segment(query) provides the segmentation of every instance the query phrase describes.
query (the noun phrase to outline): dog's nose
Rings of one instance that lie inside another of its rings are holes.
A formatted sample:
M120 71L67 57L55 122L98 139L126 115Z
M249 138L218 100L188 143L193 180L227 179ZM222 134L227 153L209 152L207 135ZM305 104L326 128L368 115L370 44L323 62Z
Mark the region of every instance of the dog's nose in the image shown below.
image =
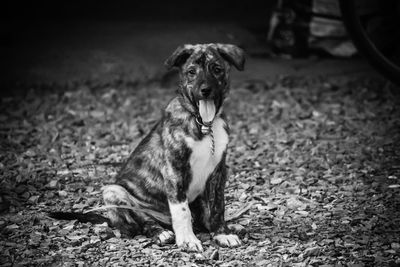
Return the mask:
M211 93L211 88L209 87L205 87L207 88L203 88L201 89L201 93L204 97L208 97Z

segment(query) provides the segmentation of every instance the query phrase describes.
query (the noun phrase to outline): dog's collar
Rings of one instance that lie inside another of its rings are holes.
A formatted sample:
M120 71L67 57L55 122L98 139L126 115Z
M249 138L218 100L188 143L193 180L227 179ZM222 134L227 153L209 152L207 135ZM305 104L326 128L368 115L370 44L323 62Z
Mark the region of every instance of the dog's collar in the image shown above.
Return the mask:
M198 126L199 126L202 133L202 134L206 135L212 133L212 125L213 121L209 122L203 122L201 117L199 116L201 115L198 115L194 117Z
M203 122L200 116L200 115L196 116L195 115L195 119L197 124L200 128L202 134L205 135L210 135L211 139L211 151L212 155L214 154L215 150L215 143L214 136L212 128L213 121L205 123L206 122Z

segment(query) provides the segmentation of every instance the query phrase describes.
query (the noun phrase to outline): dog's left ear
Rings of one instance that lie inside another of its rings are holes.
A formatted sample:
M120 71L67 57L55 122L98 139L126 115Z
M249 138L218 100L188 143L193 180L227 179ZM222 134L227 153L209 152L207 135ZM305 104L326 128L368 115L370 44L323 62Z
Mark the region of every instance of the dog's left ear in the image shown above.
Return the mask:
M167 68L170 69L173 67L179 67L183 65L193 52L194 50L192 45L182 45L180 46L179 46L165 62L166 63L164 63Z
M229 44L216 44L217 46L218 51L224 59L241 71L244 70L245 59L244 52L243 50L235 45Z

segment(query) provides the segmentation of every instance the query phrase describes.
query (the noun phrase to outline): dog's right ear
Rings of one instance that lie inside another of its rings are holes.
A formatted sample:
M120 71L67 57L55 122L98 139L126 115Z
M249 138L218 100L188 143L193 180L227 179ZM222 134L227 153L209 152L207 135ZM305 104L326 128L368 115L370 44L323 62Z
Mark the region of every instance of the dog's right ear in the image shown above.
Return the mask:
M222 44L218 43L217 45L216 43L219 52L223 58L231 64L235 66L239 71L243 71L244 69L245 59L244 52L242 49L235 45L229 44Z
M183 65L193 52L194 50L192 45L181 45L183 46L179 46L173 53L164 63L168 69L171 69L173 67L179 67Z

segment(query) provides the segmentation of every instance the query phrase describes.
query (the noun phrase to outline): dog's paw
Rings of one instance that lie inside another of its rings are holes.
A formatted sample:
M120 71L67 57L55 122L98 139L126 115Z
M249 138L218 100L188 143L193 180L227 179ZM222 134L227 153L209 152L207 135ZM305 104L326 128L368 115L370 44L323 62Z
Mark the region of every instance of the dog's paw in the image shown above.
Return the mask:
M166 231L162 231L157 237L156 242L158 245L162 245L171 244L174 242L175 236L173 232L168 230L164 230Z
M193 234L189 234L185 235L177 235L176 238L176 244L183 249L189 251L199 252L203 251L203 246L202 248L201 241Z
M233 247L240 246L241 244L241 242L238 236L233 234L221 234L214 236L214 238L213 238L219 246L226 247Z

